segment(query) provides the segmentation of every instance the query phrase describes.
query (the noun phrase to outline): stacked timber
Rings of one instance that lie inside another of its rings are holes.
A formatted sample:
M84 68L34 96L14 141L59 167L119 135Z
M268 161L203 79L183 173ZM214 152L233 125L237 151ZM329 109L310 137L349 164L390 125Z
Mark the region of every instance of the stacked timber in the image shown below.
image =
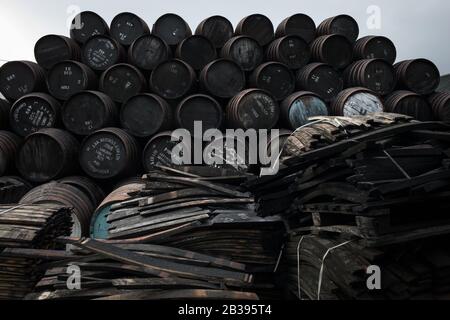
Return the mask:
M293 220L294 225L313 225L320 230L327 229L342 233L356 235L364 239L368 244L377 245L400 242L450 232L449 225L445 212L449 209L446 198L450 188L447 166L449 162L448 146L449 127L443 123L435 122L416 122L407 117L393 114L378 114L370 117L346 118L317 117L315 123L296 131L286 142L281 169L277 176L259 179L248 184L256 194L260 214L264 216L274 214L283 213ZM429 201L433 201L433 211L425 215L423 214Z
M246 265L225 259L170 247L157 245L124 243L120 244L112 244L90 239L72 240L68 239L67 243L80 248L73 253L51 250L44 251L34 250L11 250L13 254L26 257L41 257L51 261L45 275L37 285L35 291L27 296L27 300L149 300L197 300L201 299L220 300L257 300L258 296L249 290L250 286L254 280L252 274L246 271ZM80 269L80 287L76 290L71 290L68 286L71 282L67 271L75 266Z
M84 177L68 177L58 181L54 181L35 187L27 193L20 199L19 203L24 205L37 204L48 204L64 206L73 209L71 213L72 215L73 225L71 235L75 237L85 236L89 235L90 222L95 208L103 201L104 195L102 190L99 186L89 179Z
M371 116L351 118L339 117L316 117L310 125L298 130L287 140L278 175L250 181L245 185L255 191L259 215L283 214L293 229L284 251L285 282L291 292L299 299L448 299L448 276L450 253L446 244L450 230L449 205L448 198L450 194L449 149L450 125L438 122L417 122L408 117L392 114L376 114ZM371 286L372 272L381 272L381 288Z
M66 236L70 234L71 221L70 216L70 210L65 208L53 205L0 205L0 299L21 299L33 290L34 286L42 275L38 267L42 259L30 257L21 257L11 253L11 250L19 249L26 250L59 249L54 240L61 236Z
M113 193L105 204L100 206L93 221L91 235L99 240L122 244L127 243L151 243L200 253L230 260L247 265L246 270L255 274L255 281L252 285L253 290L263 297L270 297L278 294L274 282L274 272L277 268L282 245L285 227L280 217L258 217L253 198L250 193L241 191L239 185L250 177L232 169L223 169L208 167L190 167L186 166L175 169L166 167L156 167L144 177L142 182L125 186Z
M415 241L400 245L375 248L367 248L359 240L344 239L327 235L313 235L302 232L293 232L287 244L284 257L287 268L287 285L292 295L300 300L448 300L450 296L449 282L450 258L450 251L447 245L448 237L433 238L420 241ZM375 273L378 279L370 277Z

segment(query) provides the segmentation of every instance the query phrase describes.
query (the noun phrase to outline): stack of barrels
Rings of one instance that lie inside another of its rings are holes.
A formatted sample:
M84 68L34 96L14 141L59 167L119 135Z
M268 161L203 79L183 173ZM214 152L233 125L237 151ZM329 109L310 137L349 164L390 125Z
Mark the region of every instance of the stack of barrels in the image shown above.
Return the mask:
M396 63L396 48L388 38L380 36L359 37L358 23L349 15L340 15L327 19L318 26L306 14L296 14L284 19L276 29L270 19L260 14L249 15L241 20L235 28L224 16L212 16L202 21L194 32L183 18L175 14L165 14L155 21L152 28L142 19L131 12L117 14L109 26L97 13L86 11L74 18L69 37L58 35L45 35L35 45L35 61L9 61L0 68L0 91L7 100L0 100L0 175L18 175L46 192L34 192L23 201L35 202L32 196L46 194L58 197L58 189L77 189L71 184L59 183L47 184L73 175L86 176L107 190L120 180L141 174L157 165L172 166L171 150L180 141L172 141L170 132L181 127L194 134L194 122L202 121L202 133L208 129L286 129L291 131L307 124L310 117L323 115L352 116L384 111L411 115L420 120L435 120L450 121L450 95L434 92L439 84L439 71L431 61L418 59ZM86 204L84 208L74 204L83 234L89 222L89 213L102 201L93 196L93 181L78 179L78 190L72 190L73 197ZM58 199L62 203L71 201Z

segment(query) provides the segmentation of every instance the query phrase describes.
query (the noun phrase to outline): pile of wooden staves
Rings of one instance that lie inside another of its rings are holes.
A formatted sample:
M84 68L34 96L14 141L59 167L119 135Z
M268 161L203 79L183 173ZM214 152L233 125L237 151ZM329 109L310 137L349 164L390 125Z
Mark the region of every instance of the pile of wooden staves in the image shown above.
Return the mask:
M112 205L106 219L108 231L108 241L116 243L152 243L197 252L246 264L249 272L255 273L256 279L252 287L262 295L273 295L274 272L279 261L285 228L283 221L279 216L263 218L258 216L251 193L242 191L240 185L248 180L249 176L232 169L208 167L192 167L186 166L175 169L163 167L156 168L144 177L145 188L130 194L132 198Z
M244 264L193 252L165 246L142 244L113 244L90 239L74 240L67 239L67 242L77 247L72 253L61 251L17 251L17 254L45 257L54 261L48 263L48 268L44 278L37 284L35 292L26 296L28 300L94 299L107 300L175 300L182 299L195 300L199 299L224 300L257 300L258 296L249 290L253 280L253 276L247 272ZM79 268L79 279L74 278L70 271L74 266ZM76 287L78 282L80 286Z
M38 266L42 260L31 257L25 257L15 254L13 250L48 249L53 249L59 246L53 241L60 236L66 236L70 234L71 224L71 219L70 210L52 205L30 205L8 206L2 205L0 208L0 299L21 299L33 290L34 286L41 276Z
M368 248L358 240L351 240L321 235L317 236L300 232L292 234L286 246L285 254L286 270L287 277L286 282L291 293L302 300L403 300L420 300L429 299L446 300L450 298L450 251L448 247L448 237L420 240L398 245L375 248Z
M363 238L368 246L377 246L407 241L450 232L450 218L447 213L450 205L447 200L450 193L450 126L436 122L415 122L403 117L397 118L393 115L384 114L362 118L324 118L309 127L301 129L288 140L287 152L296 155L286 159L284 163L287 167L281 170L280 175L253 183L257 193L260 213L264 215L287 209L286 214L294 227L311 226L316 230L347 234ZM318 139L314 138L314 132L325 128L335 128ZM317 147L310 146L316 140ZM331 144L332 136L336 141ZM290 204L288 209L283 203Z
M283 234L284 226L279 217L263 218L257 216L253 197L250 193L242 191L239 185L250 177L233 170L208 167L182 167L178 169L161 168L156 169L145 176L146 186L143 190L136 192L133 198L113 205L107 219L109 226L109 240L133 239L137 241L150 240L182 248L230 258L240 262L258 265L275 265L280 251L282 239L274 241L274 236Z

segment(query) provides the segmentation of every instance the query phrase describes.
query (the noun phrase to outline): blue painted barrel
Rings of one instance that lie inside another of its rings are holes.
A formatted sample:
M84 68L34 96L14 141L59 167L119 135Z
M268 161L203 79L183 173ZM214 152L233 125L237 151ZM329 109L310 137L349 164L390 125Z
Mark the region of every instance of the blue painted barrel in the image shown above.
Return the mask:
M100 205L95 212L91 220L90 229L90 237L93 239L108 239L108 234L109 224L107 220L113 204L120 202L125 201L131 198L130 193L135 192L142 190L145 185L144 183L130 183L122 186L113 191Z
M324 101L320 96L314 93L305 91L300 91L291 95L282 102L281 107L283 120L286 126L294 130L308 123L309 122L309 118L317 116L325 116L329 115L327 104Z

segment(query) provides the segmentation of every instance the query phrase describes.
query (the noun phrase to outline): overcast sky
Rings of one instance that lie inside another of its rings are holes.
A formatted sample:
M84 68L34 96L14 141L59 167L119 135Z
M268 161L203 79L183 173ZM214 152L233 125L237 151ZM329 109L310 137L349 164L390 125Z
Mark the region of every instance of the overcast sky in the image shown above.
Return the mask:
M450 49L448 33L450 29L450 0L340 0L219 0L166 0L162 1L142 0L99 1L89 0L43 0L39 1L21 0L0 0L0 27L1 33L0 60L33 59L34 43L45 34L68 34L66 23L71 12L67 12L70 6L77 6L83 10L97 11L109 23L116 14L125 11L130 11L139 15L151 26L160 15L169 12L177 13L186 19L194 30L200 21L209 16L217 14L225 16L235 25L243 17L252 13L262 13L271 18L275 26L286 17L296 13L305 13L310 15L318 24L327 17L343 13L351 14L359 21L362 36L372 34L389 36L397 46L400 60L414 58L427 58L433 60L438 66L442 74L450 73ZM368 29L367 22L370 16L367 12L370 6L375 6L381 10L381 29Z

